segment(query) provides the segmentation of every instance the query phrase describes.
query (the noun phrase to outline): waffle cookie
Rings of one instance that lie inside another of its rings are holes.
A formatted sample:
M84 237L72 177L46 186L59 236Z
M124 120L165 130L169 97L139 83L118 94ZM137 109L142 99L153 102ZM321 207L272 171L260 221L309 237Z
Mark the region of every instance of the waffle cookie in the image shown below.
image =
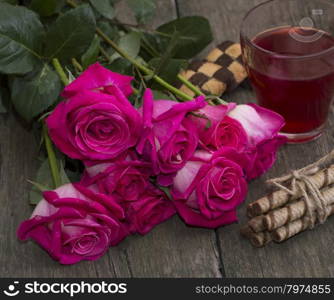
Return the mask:
M220 96L227 91L233 90L247 78L247 73L242 63L241 52L241 48L240 44L229 41L225 41L219 45L209 53L205 60L200 60L194 61L188 66L187 70L182 71L180 74L182 76L200 89L205 93ZM195 96L195 93L183 84L179 86L181 90L191 96Z

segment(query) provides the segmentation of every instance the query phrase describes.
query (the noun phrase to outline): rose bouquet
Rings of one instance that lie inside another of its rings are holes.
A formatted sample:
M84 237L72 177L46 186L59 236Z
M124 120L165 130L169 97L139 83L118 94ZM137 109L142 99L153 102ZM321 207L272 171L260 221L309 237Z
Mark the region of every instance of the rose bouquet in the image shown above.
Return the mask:
M23 221L18 230L18 236L21 240L32 239L42 246L53 258L63 264L71 264L83 260L93 260L104 254L110 246L115 246L130 234L146 234L155 226L178 213L187 225L209 228L216 228L236 221L236 210L246 197L248 181L261 175L273 165L277 148L286 141L278 132L284 124L282 117L273 112L253 104L239 105L232 103L213 106L202 95L185 103L166 99L154 99L151 89L146 89L143 96L143 104L137 110L128 99L132 92L131 82L133 78L112 72L97 63L91 66L64 89L62 96L65 100L59 103L46 119L47 130L52 140L59 150L70 158L82 161L85 167L82 177L79 182L66 184L52 191L44 191L42 200L38 204L29 220Z
M0 113L14 110L37 137L40 145L39 153L40 165L33 180L28 181L33 185L29 195L30 204L37 205L29 219L21 223L18 229L19 240L33 239L61 264L72 264L84 260L95 260L130 234L146 234L157 225L177 214L190 226L216 228L236 221L236 209L245 199L248 181L260 176L273 165L277 150L286 140L278 134L285 121L279 115L253 104L241 105L225 102L216 95L210 95L211 91L201 90L181 75L190 60L199 54L213 39L209 22L205 17L189 16L176 19L154 28L149 27L156 6L154 1L121 0L132 10L135 24L122 23L117 17L114 10L119 1L68 0L64 1L34 0L0 0ZM218 82L208 77L209 82ZM175 88L181 84L186 88Z

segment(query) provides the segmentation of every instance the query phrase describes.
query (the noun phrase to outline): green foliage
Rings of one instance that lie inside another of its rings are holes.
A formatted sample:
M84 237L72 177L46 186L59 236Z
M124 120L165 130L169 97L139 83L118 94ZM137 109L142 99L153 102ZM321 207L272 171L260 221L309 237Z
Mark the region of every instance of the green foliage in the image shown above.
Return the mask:
M130 61L122 57L106 41L96 34L96 26L111 40L131 58L142 65L149 68L167 82L173 84L181 68L186 68L187 62L205 48L212 40L212 34L208 20L202 17L189 17L181 18L160 26L155 30L142 25L149 23L155 14L156 6L155 0L126 0L128 5L132 9L139 25L135 28L129 25L119 23L115 15L114 5L117 0L77 0L78 7L74 8L63 0L29 0L25 1L9 0L0 0L0 74L0 113L6 112L8 107L12 107L28 122L44 118L58 101L62 85L59 76L51 62L59 60L70 82L78 75L77 71L81 66L73 66L73 62L79 61L84 69L98 61L112 71L136 77L133 84L137 91L129 100L138 108L142 103L142 94L146 86L154 90L155 99L175 99L172 93L166 94L160 85L154 82L151 72L138 73ZM48 160L44 158L33 182L33 187L30 193L30 202L35 205L41 200L40 190L54 189L53 180ZM60 155L52 159L53 176L57 167L60 171L61 184L69 182L67 174L76 181L82 172L82 166L78 166L75 161L66 159L66 172ZM52 146L47 135L43 135L45 141L49 142L49 151ZM37 122L31 127L40 129ZM7 103L11 101L12 106Z
M30 6L30 8L36 12L40 15L44 17L50 16L56 13L58 8L59 0L32 0Z
M125 59L123 58L118 58L115 60L110 64L104 66L114 72L121 73L125 75L133 75L133 68L131 63Z
M138 23L141 24L145 24L151 21L155 13L156 7L155 0L127 0L127 2L129 6L133 11Z
M212 40L212 36L209 23L204 17L189 17L181 18L160 26L155 30L146 31L142 27L135 29L124 24L111 23L108 19L114 18L113 0L87 0L88 4L82 4L75 8L67 6L63 8L65 0L34 0L28 1L29 9L23 6L14 6L7 3L19 4L15 1L9 1L0 0L0 73L15 75L10 77L12 101L17 112L28 121L48 110L57 100L61 87L59 79L50 63L52 58L58 58L68 74L73 74L72 58L77 58L81 63L84 69L98 60L115 72L131 75L137 75L131 63L122 57L111 47L95 35L96 23L95 16L90 5L97 11L97 26L124 51L142 64L148 66L158 75L168 82L173 83L181 68L185 68L187 61L202 50ZM153 17L156 5L154 0L127 0L128 5L132 8L140 25L147 22ZM156 90L162 88L151 80L148 85ZM143 87L138 77L137 88ZM43 25L39 18L38 13L42 17ZM152 78L143 76L147 81ZM1 111L5 110L1 105Z
M46 37L47 42L46 46L45 55L49 58L53 58L55 57L64 62L65 62L84 53L90 45L94 37L95 31L95 20L94 15L91 9L88 5L82 5L77 8L69 10L68 12L58 18L54 24L50 28Z
M107 36L113 40L118 40L119 36L119 29L118 27L113 25L109 22L104 20L99 20L101 21L98 21L97 25Z
M95 36L91 44L87 50L82 56L81 60L83 68L87 68L90 64L92 64L98 60L98 56L100 51L99 46L100 48L100 38L97 36Z
M14 5L18 4L18 0L0 0L0 2L4 2Z
M159 90L152 90L154 99L157 100L164 100L168 99L166 100L170 99L170 96L166 94Z
M37 15L33 12L25 7L13 6L9 4L1 2L0 5L0 72L8 74L24 74L31 71L39 62L41 57L42 43L44 36L44 29Z
M134 31L131 32L121 37L119 41L118 46L130 56L130 57L135 58L138 56L140 50L141 42L141 33ZM115 53L112 57L111 59L113 60L120 57L119 53Z
M187 64L187 60L179 59L169 59L166 64L162 65L161 66L162 59L158 58L153 58L149 63L150 66L155 70L156 70L156 74L159 75L165 80L171 83L175 82L177 76L181 69L182 69L186 68Z
M119 44L120 48L128 53L129 56L134 57L134 58L138 56L140 48L140 44L141 34L137 32L131 32L120 38Z
M35 205L37 205L42 198L41 192L44 191L53 189L53 182L52 178L49 173L51 173L48 159L47 158L42 161L42 162L38 170L35 179L36 180L30 181L33 185L29 195L29 200L30 204ZM70 181L64 169L63 164L61 160L58 161L58 166L60 171L61 183L63 184L70 183Z
M173 34L178 33L178 41L175 47L174 52L175 53L174 58L189 59L193 57L203 50L206 46L212 42L213 38L209 22L206 18L197 16L190 17L186 17L175 20L165 24L157 28L157 32L159 32L161 36L160 43L160 50L166 49L168 45Z
M111 20L112 19L115 17L115 11L113 7L113 1L109 0L89 0L90 4L96 9L96 11L104 17Z
M14 106L18 113L28 121L41 113L51 106L57 99L61 89L61 84L58 75L46 64L36 73L29 74L23 77L16 77L13 82L12 87L12 101Z

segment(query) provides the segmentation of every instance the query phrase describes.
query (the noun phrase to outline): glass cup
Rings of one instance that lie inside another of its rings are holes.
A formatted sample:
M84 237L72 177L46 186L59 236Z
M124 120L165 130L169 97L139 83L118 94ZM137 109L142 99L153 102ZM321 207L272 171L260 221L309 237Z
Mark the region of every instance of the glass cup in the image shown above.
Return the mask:
M324 0L271 0L257 6L246 15L243 21L241 31L241 43L244 62L259 104L280 114L285 118L286 124L282 129L282 134L286 135L290 143L298 143L312 140L320 136L325 128L334 94L334 5Z

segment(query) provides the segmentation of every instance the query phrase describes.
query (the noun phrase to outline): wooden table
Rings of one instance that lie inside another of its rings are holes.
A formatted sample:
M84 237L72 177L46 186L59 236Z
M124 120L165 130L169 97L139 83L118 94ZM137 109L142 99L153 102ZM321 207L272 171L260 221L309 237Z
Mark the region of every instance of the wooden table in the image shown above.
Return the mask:
M0 115L0 122L0 242L0 276L5 277L287 277L334 277L334 218L329 219L326 224L296 237L282 244L273 244L261 249L255 249L239 235L240 223L213 230L190 228L183 224L177 216L158 227L145 237L137 236L129 237L117 247L113 248L100 260L93 262L85 262L72 266L62 266L55 262L33 242L22 244L16 238L16 230L20 222L30 216L32 209L28 204L27 195L30 187L25 179L33 178L37 165L37 144L31 133L26 130L17 119L8 115ZM239 25L244 13L263 0L158 0L158 13L154 26L179 16L194 15L203 15L210 20L214 33L216 43L227 39L238 40ZM265 194L265 179L284 174L291 169L301 167L319 158L334 148L333 128L334 120L332 115L328 130L321 138L314 142L297 146L285 146L279 153L277 162L269 173L250 184L247 203ZM253 101L255 95L249 90L240 88L225 98L238 102ZM123 20L129 21L128 11L121 2L117 11ZM246 203L239 208L240 222L245 222Z

